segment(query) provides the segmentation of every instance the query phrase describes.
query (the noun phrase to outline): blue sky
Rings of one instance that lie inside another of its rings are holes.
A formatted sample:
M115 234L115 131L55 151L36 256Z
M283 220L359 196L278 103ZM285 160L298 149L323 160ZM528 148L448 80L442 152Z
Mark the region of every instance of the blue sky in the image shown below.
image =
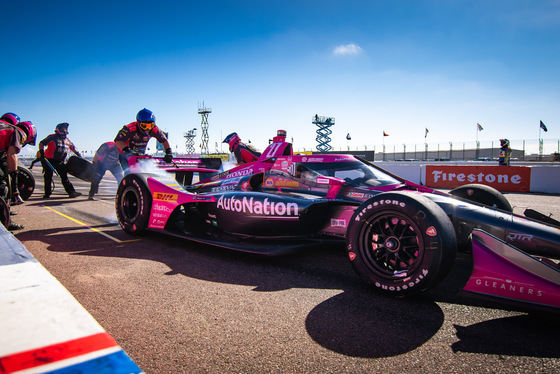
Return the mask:
M0 112L14 112L37 125L40 139L52 132L58 122L70 122L70 138L80 150L90 151L109 140L145 106L156 114L157 125L169 133L174 150L185 151L183 132L198 128L197 146L200 142L200 116L196 111L202 102L213 110L209 117L209 145L211 152L228 133L235 131L262 151L278 129L286 129L297 150L316 148L316 127L310 122L314 115L335 117L331 145L336 148L377 148L381 145L437 143L484 141L538 139L540 119L550 131L540 134L546 139L559 139L560 122L560 0L446 1L442 0L298 1L139 1L3 1L0 7L4 20L0 40L5 54L0 62ZM480 123L485 129L477 134L476 123ZM391 135L383 140L383 130Z

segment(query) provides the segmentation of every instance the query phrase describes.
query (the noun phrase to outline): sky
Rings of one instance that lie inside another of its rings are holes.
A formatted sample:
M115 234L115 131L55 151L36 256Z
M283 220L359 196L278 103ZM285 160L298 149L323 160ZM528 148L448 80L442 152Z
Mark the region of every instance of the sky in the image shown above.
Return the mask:
M377 149L381 146L473 142L491 142L506 137L514 142L529 139L557 140L560 136L560 0L346 0L342 1L240 0L172 1L118 0L74 1L1 0L0 11L4 15L0 43L4 51L0 64L0 112L13 112L37 125L39 140L53 132L57 123L69 122L69 137L80 150L92 152L105 141L112 141L121 127L135 120L136 113L144 107L154 111L157 126L168 132L173 151L185 152L184 132L197 128L195 143L198 152L202 133L199 107L211 108L208 131L210 152L227 149L220 141L233 131L262 152L278 129L285 129L296 150L316 149L316 128L311 119L316 115L335 118L330 145L335 149ZM548 133L539 130L541 120L547 125ZM155 139L148 146L155 151Z

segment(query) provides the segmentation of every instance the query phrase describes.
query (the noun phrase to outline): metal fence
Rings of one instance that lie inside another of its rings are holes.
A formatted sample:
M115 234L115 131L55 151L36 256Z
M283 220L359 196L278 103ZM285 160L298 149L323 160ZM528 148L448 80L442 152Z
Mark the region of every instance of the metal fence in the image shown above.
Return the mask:
M493 141L465 142L430 143L418 144L388 144L359 147L341 147L332 151L375 151L375 161L407 161L430 160L452 161L471 160L494 160L498 158L500 151L500 141ZM510 146L513 152L511 158L523 161L559 161L560 147L560 139L531 140L510 140ZM295 152L310 151L309 148L296 149Z

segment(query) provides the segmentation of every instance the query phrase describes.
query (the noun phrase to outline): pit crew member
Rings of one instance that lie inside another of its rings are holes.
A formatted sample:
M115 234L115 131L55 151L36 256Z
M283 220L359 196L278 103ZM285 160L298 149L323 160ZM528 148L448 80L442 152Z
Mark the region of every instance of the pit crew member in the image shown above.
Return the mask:
M234 153L238 164L243 164L249 162L257 161L261 154L252 146L241 142L241 139L236 132L230 134L224 139L223 143L229 144L229 151Z
M71 151L79 157L83 157L67 136L69 124L65 122L57 125L55 129L55 133L49 135L39 142L39 149L36 157L40 157L44 175L44 193L43 198L49 198L52 192L52 184L53 172L52 167L58 173L64 188L71 199L82 195L81 192L76 191L69 179L66 166L64 162L68 154L68 151Z
M34 125L30 121L18 122L15 126L5 123L0 123L0 195L9 206L8 201L13 200L17 205L23 202L19 196L17 189L17 174L18 162L17 155L26 144L35 145L36 137L36 130ZM10 221L7 230L15 230L22 229L23 226ZM12 180L11 185L8 179Z
M124 177L122 168L119 161L119 156L120 154L115 143L110 141L101 145L97 150L92 161L94 170L94 174L92 178L91 185L88 197L91 201L98 190L99 184L108 169L111 172L117 181L117 185Z
M165 133L155 125L156 119L154 113L145 108L136 113L136 121L123 126L115 138L114 141L120 153L119 160L125 174L128 174L128 157L135 155L141 155L145 154L146 148L149 140L153 137L162 144L165 150L165 155L163 159L166 163L171 163L173 159L172 155L172 151Z

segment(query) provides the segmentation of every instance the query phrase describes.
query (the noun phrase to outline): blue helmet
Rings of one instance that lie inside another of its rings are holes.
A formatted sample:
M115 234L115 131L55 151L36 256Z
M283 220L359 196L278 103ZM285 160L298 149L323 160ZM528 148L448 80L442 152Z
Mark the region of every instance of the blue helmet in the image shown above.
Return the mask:
M16 125L20 122L20 117L14 113L9 112L4 114L0 117L0 121L1 120L11 124L15 126Z
M60 123L56 126L55 131L55 133L59 134L64 136L68 134L68 130L69 124L65 122L64 123Z
M138 112L136 118L138 125L141 130L145 132L149 132L155 125L155 121L156 119L154 113L149 110L145 108Z
M156 119L154 113L149 110L145 108L138 112L136 118L137 122L155 122Z

